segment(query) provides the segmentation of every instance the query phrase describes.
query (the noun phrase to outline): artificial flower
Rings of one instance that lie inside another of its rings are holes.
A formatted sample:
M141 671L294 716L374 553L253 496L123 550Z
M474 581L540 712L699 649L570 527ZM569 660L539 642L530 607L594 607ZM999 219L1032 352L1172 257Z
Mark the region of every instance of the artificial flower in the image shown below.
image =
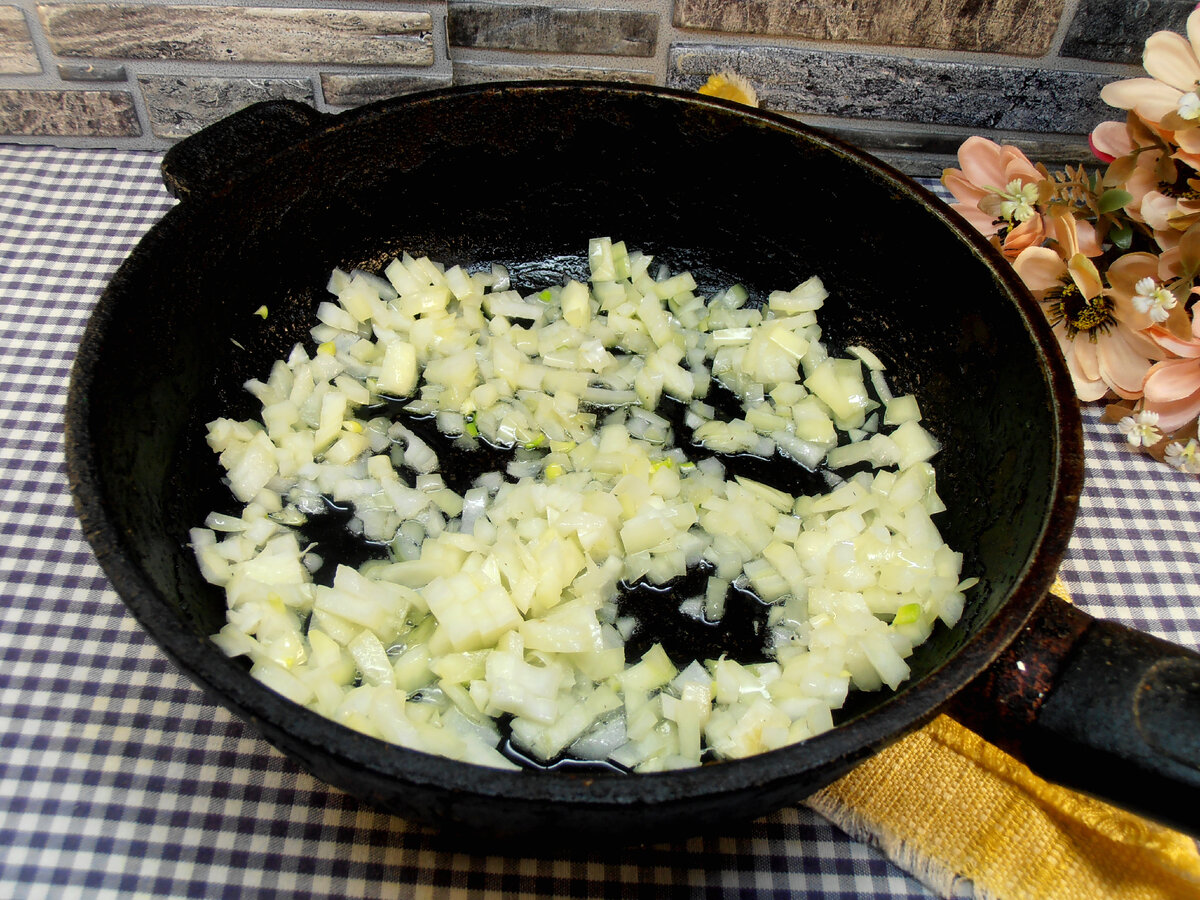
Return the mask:
M1006 258L1013 259L1027 248L1062 239L1063 224L1059 216L1047 215L1043 205L1055 188L1047 174L1035 166L1019 148L976 136L967 139L959 149L958 158L961 168L944 170L942 182L957 201L951 206L981 233L992 238ZM1076 237L1082 251L1089 256L1097 256L1102 252L1090 223L1081 222L1076 224Z
M1147 336L1173 357L1156 362L1146 373L1143 386L1143 409L1157 413L1162 429L1168 433L1174 432L1200 415L1200 317L1194 317L1191 324L1192 339L1184 340L1162 326L1155 326L1147 330Z
M1110 163L1123 158L1132 161L1122 185L1131 197L1123 206L1126 213L1136 222L1145 222L1141 210L1143 199L1149 195L1157 195L1162 184L1162 173L1160 163L1163 152L1152 144L1136 140L1130 125L1144 126L1135 116L1133 122L1106 121L1099 124L1089 136L1090 147L1100 160ZM1138 127L1139 137L1144 137L1149 131L1143 127ZM1169 165L1172 183L1174 167Z
M730 100L754 107L758 107L758 100L756 91L751 83L743 75L730 71L724 71L710 76L704 84L697 91L702 94Z
M1182 175L1170 153L1172 134L1150 126L1131 111L1124 122L1103 122L1095 128L1089 138L1089 143L1099 159L1110 164L1104 178L1105 185L1117 185L1127 194L1122 199L1123 213L1136 223L1143 223L1149 228L1158 247L1165 252L1163 272L1178 275L1182 270L1176 251L1186 231L1200 221L1200 181L1193 170L1185 167Z
M1154 324L1161 324L1169 318L1170 311L1176 307L1178 301L1174 295L1153 277L1147 276L1136 281L1132 299L1132 303L1138 312L1148 315Z
M1180 471L1189 474L1200 474L1200 445L1195 438L1191 438L1185 443L1177 441L1168 444L1165 451L1165 461Z
M1147 314L1139 313L1132 303L1132 291L1106 289L1097 267L1068 239L1058 251L1045 247L1031 247L1022 252L1013 262L1014 269L1041 304L1063 353L1078 396L1085 401L1099 400L1111 391L1129 400L1141 397L1143 380L1154 358L1160 355L1155 345L1137 332L1152 324ZM1154 255L1142 252L1119 258L1110 269L1121 286L1147 276L1147 267L1158 268Z
M1144 120L1171 132L1182 158L1192 159L1200 150L1200 96L1197 92L1200 81L1200 10L1193 10L1186 23L1187 38L1170 31L1156 32L1145 41L1142 66L1150 77L1119 80L1106 85L1101 92L1101 98L1110 105L1135 112Z
M979 205L1004 190L1011 198L1017 195L1024 196L1025 186L1036 186L1044 177L1022 151L1011 145L1000 145L986 138L975 136L967 139L958 150L958 159L961 169L947 169L943 175L942 182L958 202L951 206L982 233L996 233L1005 220L1010 227L1028 220L1029 215L1017 216L1018 208L1014 206L1007 217L998 215L999 209L982 210ZM1031 200L1037 202L1036 189Z
M968 138L958 151L959 169L945 169L941 181L954 197L953 208L1006 256L1041 306L1062 351L1078 397L1086 403L1113 396L1101 420L1118 426L1132 447L1191 473L1200 467L1200 304L1195 300L1200 280L1200 5L1187 19L1187 37L1163 31L1146 40L1143 60L1147 77L1116 81L1102 89L1103 100L1126 111L1125 122L1100 122L1088 140L1103 169L1094 172L1080 165L1052 173L1014 147L979 137Z
M1186 308L1171 287L1174 276L1166 272L1163 256L1145 252L1129 252L1115 260L1109 265L1106 276L1110 286L1107 293L1117 301L1113 314L1142 337L1147 356L1156 360L1167 357L1171 352L1154 341L1146 330L1158 324L1186 342L1190 336L1190 321Z
M1189 187L1187 194L1167 194L1158 189L1149 190L1141 197L1140 212L1145 223L1153 229L1156 242L1163 251L1177 246L1183 231L1200 220L1200 196L1189 196L1197 193L1196 189Z
M1129 155L1136 149L1130 137L1126 123L1110 120L1099 123L1089 135L1088 142L1093 153L1102 163L1113 163L1117 158Z
M1124 417L1118 423L1118 428L1125 436L1128 443L1132 446L1137 447L1141 446L1148 447L1152 446L1162 439L1162 434L1158 427L1158 414L1144 410L1136 414Z

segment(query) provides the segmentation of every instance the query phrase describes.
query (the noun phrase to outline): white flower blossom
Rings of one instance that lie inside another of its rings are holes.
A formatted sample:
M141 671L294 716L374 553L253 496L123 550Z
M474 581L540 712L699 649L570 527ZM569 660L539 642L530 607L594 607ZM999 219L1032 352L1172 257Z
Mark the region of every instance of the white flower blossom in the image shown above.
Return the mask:
M1165 461L1172 466L1182 472L1189 474L1200 474L1200 445L1195 438L1188 440L1186 445L1178 441L1170 443L1167 447L1165 453Z
M1154 323L1163 323L1168 317L1169 311L1177 305L1177 298L1163 286L1159 284L1151 277L1144 277L1135 283L1135 292L1131 299L1132 303L1138 311L1144 314L1148 313Z
M1200 95L1195 91L1189 91L1182 94L1179 99L1177 105L1177 112L1181 118L1188 120L1193 120L1200 119Z
M1117 426L1131 446L1135 447L1142 446L1150 447L1158 442L1163 437L1157 426L1159 417L1157 413L1143 410L1135 415L1127 416L1118 421Z
M1023 223L1033 217L1036 213L1035 204L1038 198L1038 184L1032 183L1023 185L1019 179L1014 179L1007 184L1004 191L996 191L1003 199L1000 205L1000 215L1011 222Z

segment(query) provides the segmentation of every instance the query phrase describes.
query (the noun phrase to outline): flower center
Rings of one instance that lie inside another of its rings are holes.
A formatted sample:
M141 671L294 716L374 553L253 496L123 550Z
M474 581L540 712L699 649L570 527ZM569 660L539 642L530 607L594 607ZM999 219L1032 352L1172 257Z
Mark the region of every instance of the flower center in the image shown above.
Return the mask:
M1043 295L1042 302L1046 304L1049 321L1052 326L1064 321L1066 336L1072 340L1080 333L1086 333L1091 341L1095 341L1098 335L1107 332L1115 323L1112 302L1102 295L1091 298L1085 297L1074 282L1065 277L1060 285L1051 288Z
M1180 187L1176 185L1159 182L1157 190L1166 197L1179 200L1196 200L1200 199L1200 191L1187 187Z

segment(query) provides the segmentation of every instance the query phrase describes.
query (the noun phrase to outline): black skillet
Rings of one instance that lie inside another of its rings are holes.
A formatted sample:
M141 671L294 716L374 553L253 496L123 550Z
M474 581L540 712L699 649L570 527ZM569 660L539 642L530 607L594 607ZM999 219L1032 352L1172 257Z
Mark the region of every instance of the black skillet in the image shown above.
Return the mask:
M84 531L123 602L187 675L293 759L321 778L387 811L462 833L631 842L691 833L758 816L803 797L941 711L950 711L1048 776L1194 832L1200 830L1200 679L1196 653L1099 621L1046 596L1069 536L1083 477L1081 426L1071 385L1039 309L1003 260L923 189L879 162L783 117L673 90L593 84L527 83L446 90L389 101L332 117L289 102L254 106L175 146L163 163L165 182L182 200L139 244L103 294L81 345L70 388L67 418L68 473ZM837 728L797 747L689 771L637 776L577 770L498 772L385 745L299 709L252 680L241 662L225 658L206 638L224 622L222 594L202 580L186 545L186 530L227 502L202 424L217 415L249 416L257 412L240 385L304 339L332 267L376 269L403 250L451 263L542 261L520 273L526 287L582 270L586 241L601 234L621 239L678 270L687 267L707 290L739 281L760 294L819 274L834 295L820 314L831 345L866 344L886 362L895 389L917 393L931 430L941 441L938 487L948 507L938 523L979 583L957 628L940 630L912 659L913 679L897 693L856 693Z

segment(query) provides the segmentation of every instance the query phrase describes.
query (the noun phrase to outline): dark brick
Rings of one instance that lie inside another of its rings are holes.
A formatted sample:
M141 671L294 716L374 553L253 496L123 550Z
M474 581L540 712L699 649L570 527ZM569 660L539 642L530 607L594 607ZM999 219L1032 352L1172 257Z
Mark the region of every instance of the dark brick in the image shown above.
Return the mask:
M1195 0L1081 0L1065 37L1061 51L1062 56L1107 62L1141 63L1144 41L1156 31L1167 30L1183 34L1187 17L1196 6Z
M659 16L655 13L613 9L566 8L483 3L460 3L450 2L448 16L448 40L453 47L540 52L652 57L656 51Z
M417 74L350 74L334 73L321 75L322 90L326 103L332 106L352 107L404 94L448 86L452 83L449 76Z
M1110 75L958 62L920 60L876 54L860 54L781 47L678 44L671 47L667 84L687 88L699 87L714 71L733 70L748 78L755 87L762 107L786 112L843 118L936 124L983 130L1004 130L1085 135L1101 120L1118 117L1099 97L1100 88L1112 79Z
M650 84L654 83L654 76L648 72L605 69L571 66L468 63L455 61L453 65L454 83L459 85L496 82L545 79L566 80L588 80Z

